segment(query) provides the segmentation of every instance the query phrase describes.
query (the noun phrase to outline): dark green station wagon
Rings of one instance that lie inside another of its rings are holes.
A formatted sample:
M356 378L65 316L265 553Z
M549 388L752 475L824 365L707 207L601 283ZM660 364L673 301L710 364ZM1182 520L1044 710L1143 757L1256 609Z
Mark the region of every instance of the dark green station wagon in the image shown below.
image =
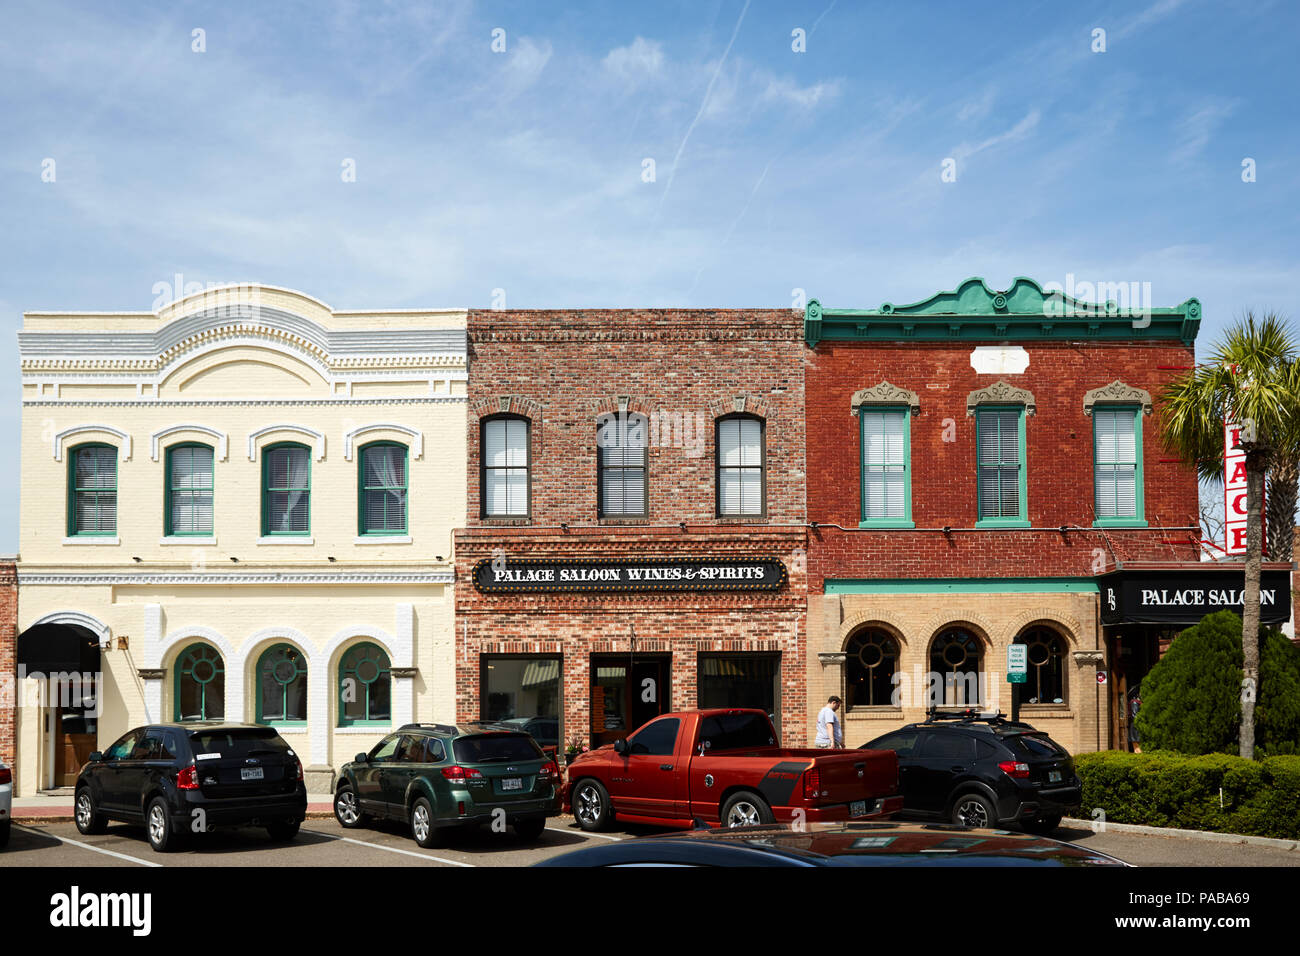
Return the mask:
M510 825L520 837L531 840L541 836L547 817L561 813L562 789L558 764L544 753L529 734L486 729L472 725L408 724L381 740L368 754L359 754L342 768L335 791L334 810L339 823L347 829L364 825L371 816L409 822L413 838L422 847L439 847L450 829L488 824L499 830Z

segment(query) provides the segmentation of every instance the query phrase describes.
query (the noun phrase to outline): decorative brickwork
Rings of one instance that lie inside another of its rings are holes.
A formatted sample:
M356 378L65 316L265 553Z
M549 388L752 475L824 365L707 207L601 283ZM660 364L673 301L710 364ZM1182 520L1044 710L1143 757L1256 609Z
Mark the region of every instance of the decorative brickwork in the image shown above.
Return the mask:
M8 560L0 560L0 760L12 767L16 760L16 700L17 578L15 564Z

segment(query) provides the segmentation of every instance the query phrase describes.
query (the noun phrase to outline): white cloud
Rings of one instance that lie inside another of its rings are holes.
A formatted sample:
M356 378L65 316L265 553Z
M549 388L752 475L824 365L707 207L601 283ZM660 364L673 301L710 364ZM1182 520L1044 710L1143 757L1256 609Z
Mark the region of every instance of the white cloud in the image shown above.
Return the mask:
M840 88L839 80L821 82L805 87L800 87L790 79L782 78L771 78L761 96L762 101L773 101L798 107L804 109L811 109L824 100L829 101L838 95Z
M1237 102L1219 97L1211 97L1200 104L1197 108L1178 123L1177 130L1177 144L1170 157L1175 161L1184 162L1191 160L1203 150L1221 124L1234 113Z
M635 82L659 75L663 70L665 59L661 44L639 36L629 45L615 48L608 53L602 62L605 69L629 82Z
M503 100L508 101L518 96L537 82L552 56L553 51L552 44L546 38L538 42L527 36L513 40L504 56L499 54L505 61L499 89Z
M974 145L963 143L954 149L952 154L959 162L986 150L1008 142L1013 142L1024 138L1038 125L1041 115L1039 109L1032 109L1015 126L1005 132L990 137Z

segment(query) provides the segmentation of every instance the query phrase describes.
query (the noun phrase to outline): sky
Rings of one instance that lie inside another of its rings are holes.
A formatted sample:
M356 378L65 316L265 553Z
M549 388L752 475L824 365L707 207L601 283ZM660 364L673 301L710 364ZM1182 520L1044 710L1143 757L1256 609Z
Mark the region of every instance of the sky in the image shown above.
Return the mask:
M0 290L0 441L16 445L21 411L16 331L26 310L150 310L163 284L258 282L301 290L338 309L441 307L787 307L815 297L830 308L913 302L978 275L1000 290L1023 274L1044 283L1149 283L1151 306L1172 306L1197 296L1204 307L1199 354L1245 309L1295 316L1300 277L1299 5L1286 2L971 3L717 0L648 3L252 2L146 4L7 0L0 8ZM17 552L18 466L0 472L0 552Z

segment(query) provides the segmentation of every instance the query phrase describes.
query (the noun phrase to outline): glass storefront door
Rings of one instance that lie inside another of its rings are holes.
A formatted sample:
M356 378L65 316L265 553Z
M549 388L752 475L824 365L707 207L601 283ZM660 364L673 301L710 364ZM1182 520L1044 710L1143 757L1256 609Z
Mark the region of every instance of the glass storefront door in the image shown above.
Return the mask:
M591 661L590 716L591 746L597 747L625 737L643 724L668 710L668 678L671 660L667 657L639 657L629 662L628 656L593 656Z

